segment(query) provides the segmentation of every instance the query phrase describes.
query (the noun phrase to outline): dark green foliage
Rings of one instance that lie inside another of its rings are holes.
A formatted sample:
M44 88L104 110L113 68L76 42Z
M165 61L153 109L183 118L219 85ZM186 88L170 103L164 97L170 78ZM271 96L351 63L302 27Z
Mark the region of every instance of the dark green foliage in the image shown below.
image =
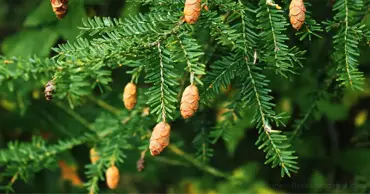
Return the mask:
M150 96L148 103L151 107L151 112L158 115L158 121L163 120L165 121L167 117L171 120L173 119L174 110L177 108L175 106L177 101L176 97L177 93L175 90L178 83L175 79L177 76L174 71L174 66L171 64L170 51L166 49L158 41L157 51L156 56L153 56L148 69L148 73L146 77L148 83L152 83L153 85L149 90L147 94Z
M361 106L367 103L369 88L367 80L369 70L366 66L370 36L369 25L368 0L336 0L333 7L317 1L306 2L306 20L301 30L297 32L288 23L289 1L253 0L225 0L201 1L209 10L202 8L199 20L191 26L182 19L184 0L159 0L105 1L88 0L70 4L70 11L62 21L46 17L52 9L41 0L38 8L24 1L23 5L36 9L25 21L25 31L6 39L2 44L0 59L0 101L1 129L0 138L9 145L0 144L0 189L9 192L17 191L19 180L26 182L40 179L40 174L51 172L45 169L59 170L61 161L70 161L80 168L76 175L82 177L84 188L73 185L73 192L102 193L108 191L104 184L106 171L112 164L120 168L121 180L117 192L137 193L148 192L186 192L191 193L230 192L273 193L276 189L297 192L293 187L279 188L267 183L279 183L282 177L287 181L320 185L332 184L340 178L333 179L339 166L351 173L350 182L368 186L369 170L367 153L368 147L358 150L353 146L367 144L368 132L367 109ZM159 156L151 157L148 150L151 130L161 120L171 125L170 143ZM200 107L193 117L185 120L180 115L180 102L183 90L190 84L197 85L200 95ZM137 104L132 111L125 110L122 101L123 87L130 82L137 84ZM52 80L56 87L51 103L43 100L43 85ZM99 155L98 162L89 163L88 152L93 147ZM306 192L335 192L339 190L318 187L314 189L304 188ZM49 192L69 192L62 184L45 190ZM366 188L345 188L341 192L367 192ZM136 170L138 159L145 167L139 176ZM128 6L123 13L126 17L118 17L118 11L122 5ZM10 1L0 0L8 9L15 8ZM0 11L0 33L5 17ZM22 48L31 42L30 52ZM39 43L41 52L33 52ZM42 33L36 34L33 28L39 28ZM46 53L44 47L54 46ZM199 171L205 172L198 180ZM168 183L176 185L163 188Z
M267 64L268 64L267 68L274 70L278 73L285 77L289 74L294 73L294 61L295 53L291 52L289 48L285 43L288 38L286 34L286 30L288 25L283 15L283 10L279 10L271 6L267 5L265 0L260 0L260 7L257 16L257 20L259 24L257 28L261 29L261 33L260 36L264 43L262 47L262 53L260 57Z
M241 60L243 60L235 56L225 56L220 60L216 61L211 67L212 69L205 79L208 87L204 91L201 96L202 99L212 98L216 96L216 95L220 93L221 87L226 89L229 84L230 84L232 79L234 79L237 72L238 68L240 68Z
M178 58L179 63L180 62L186 63L186 68L185 68L189 73L191 77L190 80L192 84L193 82L192 78L196 80L195 81L201 85L203 85L202 81L198 78L199 76L207 74L205 72L205 65L200 63L199 60L204 54L200 46L195 39L194 39L188 35L184 34L179 34L178 37L178 45L174 45L172 46L176 48L173 48L176 53L177 48L176 47L180 46L182 50L182 53L174 54L174 58ZM176 59L172 61L177 61Z
M337 33L334 37L333 43L336 51L333 55L333 58L337 65L338 77L338 81L343 85L349 86L353 89L357 89L362 90L364 79L363 73L358 70L359 42L365 36L369 40L370 33L366 27L360 23L361 15L359 15L355 12L361 12L361 10L366 9L363 0L340 0L336 1L333 7L333 11L337 13L334 16L334 22L328 22L327 30L331 30L333 27L337 28Z

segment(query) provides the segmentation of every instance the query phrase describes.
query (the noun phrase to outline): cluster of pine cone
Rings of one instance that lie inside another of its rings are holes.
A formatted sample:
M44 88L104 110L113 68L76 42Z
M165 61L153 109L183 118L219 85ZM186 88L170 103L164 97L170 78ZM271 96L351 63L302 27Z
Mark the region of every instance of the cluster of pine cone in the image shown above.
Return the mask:
M167 122L163 121L154 126L149 147L151 155L155 156L161 153L165 147L169 145L170 132L171 128ZM182 117L185 119L192 117L198 109L200 100L198 88L192 84L186 87L182 95L180 109ZM290 22L293 28L299 30L305 21L305 15L306 9L303 0L291 0L289 11ZM184 10L184 20L189 24L195 24L199 17L201 12L201 0L186 0ZM133 83L129 83L124 87L123 99L125 107L129 110L132 110L135 106L137 102L137 86ZM106 181L109 188L114 189L117 187L120 177L118 168L113 163L106 171ZM68 0L50 0L53 10L58 18L61 19L66 15L68 6ZM49 81L45 87L45 96L47 100L51 100L53 96L52 95L55 91L55 84L53 81ZM90 158L92 163L96 163L100 158L97 152L93 148L90 151ZM138 163L138 168L140 172L144 168L143 164L144 162L143 157ZM208 9L205 5L205 9L208 10ZM276 7L280 9L277 5Z
M161 153L165 147L169 144L170 133L171 127L167 122L163 121L155 126L153 130L152 135L150 139L150 143L149 147L151 155L155 156ZM199 105L199 93L198 89L195 85L191 84L191 85L187 86L184 91L182 95L180 109L182 117L186 119L192 117L198 109ZM123 99L125 107L129 110L131 110L135 107L137 100L137 86L133 83L129 83L124 87Z

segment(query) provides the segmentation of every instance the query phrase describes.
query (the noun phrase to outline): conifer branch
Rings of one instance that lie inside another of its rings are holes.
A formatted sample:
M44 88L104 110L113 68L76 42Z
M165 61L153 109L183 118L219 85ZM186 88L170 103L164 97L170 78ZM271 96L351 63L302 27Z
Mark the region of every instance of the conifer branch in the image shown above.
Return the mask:
M99 153L99 159L94 163L86 165L87 171L85 172L89 180L85 185L89 192L90 193L94 193L98 192L98 184L97 186L99 180L104 180L103 175L106 169L113 165L117 166L125 161L126 156L123 151L130 147L127 141L128 140L130 131L126 129L127 130L122 130L122 124L119 119L107 114L103 114L99 117L98 117L93 125L95 131L102 132L107 131L111 132L105 136L99 136L99 138L94 141L96 143L94 147L97 153ZM130 125L129 121L132 119L129 119L125 125L125 127Z
M305 113L303 117L304 118L299 119L296 123L295 127L292 133L289 137L289 140L293 140L302 130L302 129L309 118L312 114L314 110L315 110L317 105L315 100L315 102L309 107L309 108Z
M233 50L236 45L236 42L241 38L241 34L235 29L234 28L227 25L227 20L231 14L231 12L230 11L222 17L219 16L217 12L211 11L209 11L204 13L204 14L207 19L206 23L205 21L203 26L208 26L209 29L210 27L211 32L211 36L221 45L226 46L230 46Z
M86 171L86 175L89 179L88 182L87 182L84 184L87 189L88 189L89 193L90 194L96 194L99 192L99 188L98 183L101 178L104 175L102 174L104 167L104 163L102 160L98 160L96 164L90 164L86 166L87 172Z
M303 53L298 51L297 52L295 47L289 48L285 41L289 39L286 34L288 23L284 17L284 12L280 9L275 8L271 8L269 1L264 0L260 0L260 7L257 11L257 20L259 24L257 28L262 30L260 34L260 38L262 41L261 55L260 59L267 64L267 69L273 69L277 73L287 78L289 77L289 74L295 74L294 69L295 64L301 65L299 58Z
M275 105L270 102L273 98L273 97L269 95L270 90L266 88L268 81L262 73L262 69L259 67L252 51L247 52L249 48L255 45L254 41L249 41L257 38L250 35L252 37L247 37L247 27L249 32L252 31L253 27L248 21L243 18L244 12L241 12L243 37L244 39L243 44L243 56L245 69L240 74L242 83L244 83L242 91L243 100L246 106L250 107L254 106L257 109L253 119L259 129L259 136L256 145L259 145L258 149L262 149L266 154L266 160L265 164L272 163L272 167L281 166L281 176L287 175L290 176L290 171L294 172L298 169L296 161L297 157L293 155L294 151L289 150L290 145L285 135L281 135L279 131L271 129L270 120L277 125L281 124L282 115L275 115L275 113L272 109ZM266 8L267 5L263 4L261 9ZM258 17L262 17L260 12ZM266 17L266 13L262 16ZM248 45L248 43L252 43L252 45ZM253 63L249 62L253 59ZM268 11L267 16L270 15Z
M182 27L183 21L181 20L177 22L175 26L161 34L160 35L158 39L156 41L148 43L143 45L144 48L149 48L158 46L159 43L160 45L160 42L164 41L172 35L176 35L181 29L181 25Z
M71 149L71 148L84 143L95 138L95 136L87 133L79 137L66 140L61 140L56 144L43 149L39 149L38 147L32 146L28 146L28 144L13 147L9 150L0 151L0 163L8 163L13 162L26 163L34 161L42 161L50 157L58 154L64 151Z
M348 38L349 19L348 20L349 15L348 4L348 0L344 0L345 10L345 20L344 18L345 24L344 41L346 42ZM352 86L352 78L349 67L348 47L348 45L347 44L344 45L345 61L346 71L351 88Z
M333 9L336 13L334 17L334 22L325 22L327 31L332 30L333 27L339 27L337 33L334 37L334 47L336 51L334 53L334 58L338 65L337 68L339 76L337 80L340 81L340 85L343 86L344 85L349 87L354 90L362 90L362 87L364 78L363 73L359 71L358 67L359 63L358 61L359 51L358 45L362 37L356 35L355 31L359 30L363 34L369 34L368 30L365 29L363 25L358 24L361 18L364 2L361 0L338 0L333 7ZM359 14L350 15L355 12L359 12Z
M20 174L18 170L17 173L16 171L12 177L11 175L11 178L8 184L6 185L4 189L2 189L0 186L0 190L4 190L5 190L5 191L7 194L15 191L13 189L12 187L17 180L19 176L19 175Z
M251 19L247 19L249 18L247 17L244 9L241 9L239 10L240 14L242 27L243 45L244 56L246 61L249 60L248 55L252 55L247 51L252 50L249 48L252 48L252 45L249 45L247 35L247 22L249 26L250 25L249 23ZM252 39L256 38L252 36L254 35L252 34L249 36L253 38L249 39L252 40L251 43L251 44L255 44L255 41ZM241 0L238 0L239 5L244 8L242 3ZM252 30L249 31L253 32Z
M32 81L39 82L42 80L48 80L52 76L54 72L62 70L62 67L54 62L53 60L47 59L42 59L35 57L28 59L24 59L16 57L8 58L0 55L0 84L6 83L10 84L13 80L22 79L26 81ZM8 89L14 89L13 87Z
M163 58L162 51L160 45L160 41L158 44L159 59L160 69L160 81L161 79L160 88L160 92L161 112L162 122L166 122L166 111L165 107L164 90L164 75Z
M270 25L270 28L272 36L274 47L274 52L275 64L276 68L279 68L278 59L277 53L280 49L277 43L276 33L275 32L274 25L271 14L270 8L268 6L266 7L267 11Z
M191 122L196 130L193 141L197 153L194 158L170 142L169 149L176 155L203 171L217 177L231 180L235 178L206 164L213 154L211 144L222 138L226 141L231 137L229 128L237 127L236 122L246 122L237 118L240 108L246 107L254 111L252 121L258 131L256 146L264 152L266 157L265 164L281 168L281 176L288 175L298 170L297 157L290 144L292 139L298 136L317 108L317 100L322 96L317 95L296 124L292 133L287 136L278 130L285 116L274 112L275 103L269 85L269 80L276 80L266 74L266 70L271 70L284 77L292 77L301 61L303 52L296 47L287 46L295 42L288 39L286 15L279 5L272 0L247 1L219 0L201 2L210 6L210 11L202 9L198 11L201 1L197 1L193 4L196 14L201 13L199 18L194 24L184 23L183 17L186 11L180 11L191 3L184 4L184 0L133 0L133 2L150 7L147 13L130 16L124 19L113 19L105 17L97 17L84 20L80 32L79 38L52 49L57 53L52 59L33 57L26 59L0 56L0 86L7 92L1 105L5 107L8 99L17 96L13 104L15 110L20 109L27 114L32 113L44 102L39 102L36 92L33 99L25 97L33 91L40 92L41 85L47 84L45 91L48 100L55 96L56 108L51 102L51 111L37 110L35 116L42 116L47 125L70 135L53 115L57 116L53 110L65 112L67 116L63 122L76 122L88 130L84 133L49 144L43 139L34 137L31 142L23 143L15 142L9 144L8 148L0 151L0 167L5 169L1 176L11 180L5 188L11 192L15 180L27 180L30 176L43 169L53 168L61 155L75 147L84 144L93 144L99 154L100 159L87 165L85 172L88 180L85 185L90 194L99 192L99 182L104 180L104 172L112 165L121 165L126 159L126 149L140 149L148 148L148 128L154 124L148 108L143 102L150 106L150 113L156 115L158 121L168 122L178 121L178 100L181 89L187 82L189 72L191 84L205 84L201 95L202 103L210 107L213 99L228 105L225 113L215 121L207 115L208 107L186 122ZM335 30L333 62L337 63L338 80L340 84L356 89L361 89L364 76L358 69L361 39L370 39L370 32L360 21L366 10L368 3L361 0L336 0L333 10L335 12L334 21L326 22L328 30ZM147 96L140 96L135 110L128 111L115 107L92 95L98 87L105 99L117 100L117 89L121 87L111 74L123 66L120 70L129 74L127 79L139 86L138 95L144 91ZM307 37L316 36L322 31L321 27L307 11L305 27L296 33L302 40ZM90 112L85 118L76 111L67 107L57 99L69 100L70 106L79 101L96 103L96 106L88 106ZM153 160L184 166L188 165L177 161L156 159ZM155 142L162 147L169 142L164 138L165 142ZM97 117L94 115L102 109L104 113ZM24 111L32 101L29 111ZM221 91L227 88L227 92L220 95ZM204 63L211 66L206 69ZM322 81L319 75L317 81Z
M322 27L312 16L312 12L310 11L311 5L311 3L306 1L305 0L304 4L307 10L306 9L305 18L305 26L300 30L296 32L296 35L299 35L301 41L308 37L309 41L311 41L313 36L320 38L323 38L317 33L322 32L323 32L323 28Z
M248 71L248 75L247 75L249 78L253 92L255 96L254 97L256 101L257 105L257 111L259 114L259 116L256 116L261 118L261 123L263 127L266 126L267 126L267 122L264 108L263 107L261 101L261 96L259 92L259 89L257 89L256 84L257 84L252 74L251 68L248 61L246 59L245 64L246 66ZM273 97L268 97L268 100L271 100L272 98Z
M81 30L80 36L84 35L85 33L89 33L90 36L106 34L112 32L117 32L124 37L129 37L141 35L146 35L160 32L164 24L173 23L177 21L176 17L172 14L163 15L161 14L151 13L144 15L140 13L138 15L132 16L128 18L122 19L112 19L108 17L96 17L89 19L83 21L83 26L78 28Z
M208 87L202 92L201 96L201 100L204 104L206 102L205 99L209 100L213 98L218 94L220 93L220 88L227 88L227 87L231 82L231 80L235 78L236 74L238 68L240 68L241 59L236 56L225 56L220 60L216 61L211 67L212 71L208 73L208 74L205 79L205 83L207 83Z
M179 84L174 80L177 76L176 72L174 71L174 67L171 63L171 52L164 47L161 46L161 41L157 45L157 56L153 56L153 61L150 65L148 69L149 72L146 77L146 83L152 83L153 85L146 94L150 96L150 97L147 103L149 105L153 108L151 112L158 115L158 121L165 121L168 119L173 119L173 113L176 108L174 105L177 101L176 97L177 93L174 88ZM159 63L159 66L155 65Z
M194 76L200 76L205 74L205 65L200 63L199 58L204 55L204 54L200 48L200 47L196 41L196 40L190 37L186 37L186 35L179 35L181 36L177 36L178 41L182 50L183 54L178 56L184 56L187 65L186 69L190 74L190 83L193 84L195 78L198 83L202 85L203 83L197 78Z
M205 79L208 86L201 95L203 103L207 102L204 99L210 100L220 93L220 87L226 88L236 76L238 70L241 66L242 60L241 56L237 53L238 54L232 54L228 56L224 56L219 60L214 63L211 67L212 71L208 73ZM228 29L228 27L218 21L214 27L220 28L225 30L231 33L224 33L217 31L214 33L221 36L219 40L222 44L230 44L226 42L231 41L237 43L233 47L237 48L237 52L248 52L252 47L248 47L247 41L249 41L253 44L255 44L253 38L249 39L246 36L246 31L245 26L252 20L247 18L245 14L244 6L240 0L238 3L233 2L228 3L228 6L235 8L241 18L242 25L236 25ZM257 36L253 31L249 31L252 37ZM241 29L242 33L238 32L236 31ZM221 2L216 2L217 4ZM239 38L242 37L242 40Z

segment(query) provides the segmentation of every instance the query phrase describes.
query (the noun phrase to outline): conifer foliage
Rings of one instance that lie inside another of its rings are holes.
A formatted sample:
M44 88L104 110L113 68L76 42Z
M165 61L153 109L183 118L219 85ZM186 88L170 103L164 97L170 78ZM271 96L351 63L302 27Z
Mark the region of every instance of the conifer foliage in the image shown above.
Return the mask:
M326 23L327 25L326 30L336 30L336 34L333 38L334 47L336 51L334 53L333 59L337 65L338 76L338 80L341 85L345 85L357 90L361 90L363 83L364 79L363 74L358 68L358 56L359 50L358 46L360 41L364 39L369 40L370 36L370 32L365 26L360 23L362 13L366 10L369 2L361 0L340 0L335 2L333 9L335 13L334 17L334 21L330 21Z
M8 148L0 151L0 166L6 170L0 174L12 181L2 188L11 192L14 182L21 179L27 181L31 176L45 168L54 168L60 158L71 149L80 145L89 145L91 162L85 166L86 181L84 185L89 193L99 193L99 181L105 181L111 190L119 187L120 177L124 177L120 170L126 160L137 161L125 153L134 150L142 154L139 169L145 171L143 166L146 150L150 150L148 157L156 157L167 152L181 153L175 145L182 145L176 122L192 123L196 131L194 137L195 153L205 165L213 156L213 144L222 139L228 142L237 123L251 122L256 134L255 140L256 148L265 153L265 164L278 168L282 177L298 173L299 168L298 159L290 137L284 131L290 128L285 126L289 117L276 109L276 97L271 87L271 80L279 79L289 83L299 73L304 65L305 50L294 45L292 33L298 30L296 41L309 41L304 38L319 38L318 33L322 33L321 24L311 17L310 13L315 12L301 0L284 1L260 0L256 1L228 0L203 1L199 0L174 1L137 0L132 3L150 8L149 13L141 13L123 18L96 17L84 19L78 37L52 49L56 54L50 58L34 56L30 58L0 56L0 84L2 91L16 92L25 80L33 85L30 91L37 90L44 84L46 100L50 101L48 106L57 109L77 122L84 131L75 132L51 144L45 139L34 137L31 142L10 142ZM333 31L333 61L336 67L338 85L361 90L365 78L359 68L359 46L364 39L370 40L369 28L360 22L366 10L367 0L336 0L333 7L334 19L323 22L327 30ZM227 102L222 117L216 124L206 119L207 111L211 106L218 106L220 101ZM58 18L63 18L67 13L67 1L51 1L52 7ZM127 85L119 91L113 91L122 95L111 95L116 81L112 76L118 72ZM316 103L298 124L299 129L316 108ZM121 107L113 106L103 100L107 98L120 102ZM52 128L63 128L59 122L53 122ZM288 22L290 17L291 27Z

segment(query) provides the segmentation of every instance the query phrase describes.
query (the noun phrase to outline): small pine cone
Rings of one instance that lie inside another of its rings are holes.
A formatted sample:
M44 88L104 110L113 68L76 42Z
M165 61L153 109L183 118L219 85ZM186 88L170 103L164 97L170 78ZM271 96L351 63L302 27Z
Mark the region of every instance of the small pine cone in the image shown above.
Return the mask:
M53 11L59 19L60 19L64 18L67 13L68 5L68 0L50 0L52 7Z
M113 165L107 169L106 174L106 182L108 186L110 189L114 189L117 188L119 182L120 176L118 168L115 166Z
M170 134L170 129L171 129L169 124L165 122L160 122L154 127L151 138L150 139L150 143L149 148L152 156L155 156L161 153L166 146L168 146L169 142Z
M306 9L303 0L291 0L290 6L289 7L290 11L289 12L290 22L293 28L294 28L297 30L299 30L302 26L305 21L305 15Z
M188 85L190 86L186 87L184 91L182 96L181 103L180 107L181 115L186 119L194 115L194 114L197 110L199 105L199 98L200 100L198 88L194 85Z
M91 148L90 151L90 159L92 164L95 164L100 158L100 157L97 151L93 148Z
M184 17L185 21L189 24L194 24L198 19L200 15L201 11L201 0L186 0L185 3L184 12Z
M148 116L150 113L150 108L148 107L144 107L143 109L142 116Z
M46 85L45 84L45 88L44 92L46 100L50 101L51 100L52 100L54 92L55 92L56 87L53 81L48 81Z
M123 97L125 107L129 110L131 110L135 107L137 100L137 92L136 85L133 83L129 83L125 86L124 90Z
M137 162L137 170L140 172L144 169L145 165L144 167L145 160L142 158L140 158Z

